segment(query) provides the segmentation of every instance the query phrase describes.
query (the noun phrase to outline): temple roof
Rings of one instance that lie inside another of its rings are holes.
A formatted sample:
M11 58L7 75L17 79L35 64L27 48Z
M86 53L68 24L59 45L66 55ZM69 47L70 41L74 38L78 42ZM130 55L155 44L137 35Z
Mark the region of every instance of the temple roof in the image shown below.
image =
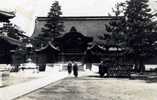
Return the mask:
M13 38L5 36L0 36L0 39L2 39L13 45L19 46L23 46L23 42L19 40L17 40Z
M10 19L15 17L15 13L13 12L9 12L0 10L0 22L8 22L9 20Z
M87 50L91 50L98 51L96 50L101 51L106 51L106 48L102 46L95 44L91 45L93 46L87 48ZM114 45L112 45L109 47L109 51L122 51L122 48L119 47Z
M104 34L109 33L106 30L105 24L107 24L112 20L119 20L114 16L62 16L61 18L63 22L64 28L64 32L61 33L64 34L68 33L70 29L74 26L77 30L78 32L83 33L83 35L91 37L93 37L93 41L100 42L98 41L102 41L98 38L98 36L102 36ZM39 34L43 34L42 28L45 27L46 22L51 18L48 17L37 17L36 21L35 19L35 24L34 33L32 35L33 38L37 37Z
M39 52L44 50L48 48L48 47L52 47L51 48L57 51L60 51L59 48L56 47L49 41L47 45L42 47L38 49L35 49L36 52Z
M97 49L105 51L106 49L99 45L93 44L92 46L87 48L87 50L96 49Z
M79 32L77 30L74 26L72 26L69 32L66 33L61 35L58 37L56 38L59 39L63 39L64 38L65 39L70 38L75 35L77 37L83 37L90 40L88 41L91 42L93 41L93 37L86 36L86 35Z
M92 20L97 20L95 21L100 20L117 20L117 17L115 16L62 16L62 20L70 21L68 20L73 21L81 21L81 20L85 21ZM49 17L39 17L35 20L41 21L45 21L49 20Z

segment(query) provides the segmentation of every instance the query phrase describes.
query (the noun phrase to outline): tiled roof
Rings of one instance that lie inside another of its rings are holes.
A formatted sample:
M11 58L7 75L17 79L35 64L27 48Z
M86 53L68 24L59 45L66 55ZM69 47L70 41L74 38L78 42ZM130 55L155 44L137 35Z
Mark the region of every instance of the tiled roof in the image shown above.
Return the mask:
M5 16L9 18L14 18L15 17L15 13L13 12L9 12L0 10L0 16Z
M0 36L0 38L5 40L11 44L19 46L23 46L23 42L19 40L17 40L13 38L5 36Z
M47 42L49 43L45 46L38 49L36 49L34 50L38 52L44 50L50 46L51 48L57 51L59 51L59 48L55 47L51 42Z
M113 20L118 18L114 16L62 16L62 18L64 21L68 20L72 21L73 20L77 20L77 21L81 20L85 21L86 20ZM49 17L37 17L37 19L35 20L41 21L45 21L49 19Z

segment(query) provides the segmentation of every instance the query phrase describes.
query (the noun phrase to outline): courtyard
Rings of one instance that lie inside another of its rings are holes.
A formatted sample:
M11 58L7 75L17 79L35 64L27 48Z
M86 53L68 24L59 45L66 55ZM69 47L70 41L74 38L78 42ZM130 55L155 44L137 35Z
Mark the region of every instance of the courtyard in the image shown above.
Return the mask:
M134 80L119 78L100 78L96 76L98 75L90 75L86 76L81 76L77 78L72 77L74 76L69 76L61 80L54 83L49 84L49 85L37 90L25 95L20 97L14 100L156 100L157 98L157 94L156 96L157 90L157 83L153 82L154 83L147 83L146 81L142 80Z

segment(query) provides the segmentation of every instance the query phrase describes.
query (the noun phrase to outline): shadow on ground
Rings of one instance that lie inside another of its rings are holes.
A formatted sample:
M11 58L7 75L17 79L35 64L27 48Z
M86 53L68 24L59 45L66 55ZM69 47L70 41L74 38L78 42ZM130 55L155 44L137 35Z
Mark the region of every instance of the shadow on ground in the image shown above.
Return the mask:
M151 75L146 74L142 75L138 75L129 77L106 77L108 76L101 77L98 75L91 75L86 77L91 77L91 80L100 80L113 78L112 79L114 78L117 79L123 79L136 80L142 80L146 82L147 83L157 83L157 75ZM84 80L88 79L89 78L84 78Z
M142 74L135 74L131 76L131 79L134 80L143 80L147 83L157 83L157 72L145 72Z

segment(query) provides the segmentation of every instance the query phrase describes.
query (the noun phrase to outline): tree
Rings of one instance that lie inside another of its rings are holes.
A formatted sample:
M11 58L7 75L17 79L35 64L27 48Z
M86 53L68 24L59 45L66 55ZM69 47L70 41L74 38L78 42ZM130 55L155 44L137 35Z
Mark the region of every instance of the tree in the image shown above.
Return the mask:
M46 23L44 28L42 28L43 35L42 33L38 38L40 39L49 42L47 41L52 41L61 34L61 32L65 31L63 29L63 22L60 16L62 15L61 8L61 6L60 6L58 1L55 1L52 5L49 13L48 14L48 19Z
M131 0L126 2L127 5L126 10L124 14L126 22L126 33L127 37L126 42L127 40L127 46L132 49L133 49L134 57L136 64L137 62L136 67L137 71L140 72L142 71L143 72L145 68L144 67L143 60L144 60L143 58L147 56L149 52L149 49L151 49L153 41L152 41L148 38L155 29L156 25L152 24L153 23L152 21L153 15L151 13L151 9L150 9L148 4L148 0Z
M130 48L128 49L130 53L134 58L136 66L136 70L140 72L140 71L144 71L144 66L143 62L144 58L148 56L150 52L150 49L153 49L152 44L155 42L151 40L152 38L151 36L153 31L156 29L156 25L152 22L153 15L151 13L151 9L150 9L148 4L148 0L129 0L124 3L121 3L116 6L116 10L114 10L115 15L118 20L114 21L111 21L108 26L107 24L106 27L107 31L111 32L112 33L112 37L115 41L115 42L119 44L120 43L125 44L125 48ZM121 7L124 9L119 9ZM120 14L122 15L124 16L120 16Z
M113 18L112 19L110 22L108 22L110 23L105 25L106 29L107 32L111 33L110 36L111 41L113 41L113 44L119 46L123 46L124 42L124 37L125 39L124 35L126 22L125 21L125 17L121 15L124 15L125 8L125 4L123 3L118 3L115 5L115 9L111 9L113 10L113 15L111 16L111 14L109 14L109 16ZM105 35L107 34L104 34L104 37L106 40Z

